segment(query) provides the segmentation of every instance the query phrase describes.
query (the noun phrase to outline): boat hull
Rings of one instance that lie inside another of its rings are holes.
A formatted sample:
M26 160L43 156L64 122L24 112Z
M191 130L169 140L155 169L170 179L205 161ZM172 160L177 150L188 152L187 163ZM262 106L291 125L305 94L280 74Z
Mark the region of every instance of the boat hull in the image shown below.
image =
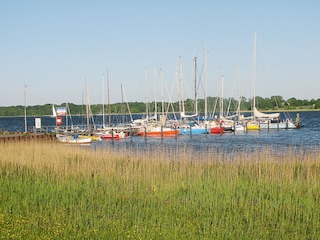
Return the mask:
M126 138L126 134L122 132L120 133L113 133L101 134L100 138L103 139L110 140L114 139L118 140Z
M249 124L246 126L247 130L253 130L251 131L259 130L260 130L260 129L259 125L251 124L249 126Z
M100 141L101 140L100 136L91 136L83 135L79 135L79 138L91 138L93 142L94 141Z
M245 127L246 131L255 131L260 130L260 125L258 121L247 121L249 122L244 122L243 124Z
M261 122L260 125L260 129L294 129L296 128L295 124L294 124L291 122L285 122L273 123L269 123Z
M156 137L172 137L177 136L180 132L179 128L174 130L158 131L139 131L138 134L139 136Z
M216 127L211 127L210 129L210 133L213 134L223 134L225 132L225 128L223 127L218 127L220 126Z
M210 132L210 129L206 128L196 128L182 127L181 129L180 127L180 132L178 133L183 134L205 134Z
M78 135L68 135L60 134L56 134L56 138L62 143L75 144L90 144L92 142L92 138L79 138Z

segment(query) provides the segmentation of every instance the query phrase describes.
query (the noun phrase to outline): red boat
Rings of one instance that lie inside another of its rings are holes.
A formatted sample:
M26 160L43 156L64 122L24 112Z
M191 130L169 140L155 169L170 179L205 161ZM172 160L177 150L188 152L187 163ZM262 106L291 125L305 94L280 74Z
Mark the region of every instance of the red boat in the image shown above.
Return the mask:
M210 128L210 133L213 134L223 134L225 132L225 128L223 126L219 127L221 126L215 126Z
M126 134L122 132L118 133L119 132L109 132L101 134L101 139L115 139L117 140L126 138Z

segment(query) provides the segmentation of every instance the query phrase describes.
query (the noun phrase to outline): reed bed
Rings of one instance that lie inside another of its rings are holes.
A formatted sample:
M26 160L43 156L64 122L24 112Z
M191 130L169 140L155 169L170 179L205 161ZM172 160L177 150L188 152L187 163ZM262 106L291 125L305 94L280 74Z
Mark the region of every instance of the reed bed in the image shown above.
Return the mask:
M237 153L214 152L210 153L191 150L187 148L164 151L152 151L128 148L121 149L68 146L55 143L23 142L0 144L0 239L27 239L218 239L317 239L320 233L320 162L319 151L297 151L293 149L276 155L271 149Z

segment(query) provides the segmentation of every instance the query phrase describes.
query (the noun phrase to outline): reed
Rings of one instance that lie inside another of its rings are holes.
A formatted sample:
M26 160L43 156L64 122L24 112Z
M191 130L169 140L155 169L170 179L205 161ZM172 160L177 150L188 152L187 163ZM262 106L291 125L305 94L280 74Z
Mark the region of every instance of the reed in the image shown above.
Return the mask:
M155 152L131 147L119 149L68 146L55 143L19 142L0 145L1 154L0 159L0 238L31 239L68 239L72 238L109 239L266 239L274 238L283 239L315 239L319 236L320 202L320 158L317 150L306 152L293 150L275 154L270 149L235 153L193 151L187 148Z

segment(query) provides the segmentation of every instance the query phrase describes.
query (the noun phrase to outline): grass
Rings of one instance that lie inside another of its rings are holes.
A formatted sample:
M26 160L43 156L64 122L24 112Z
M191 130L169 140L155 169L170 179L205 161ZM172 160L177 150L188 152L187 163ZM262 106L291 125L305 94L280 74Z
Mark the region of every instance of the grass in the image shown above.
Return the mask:
M274 155L269 151L243 152L236 156L230 156L229 161L224 160L225 155L218 152L209 155L201 152L193 152L187 149L175 150L171 154L159 152L144 152L139 149L120 149L116 152L110 148L95 150L89 147L82 148L52 143L31 142L0 144L0 239L228 239L317 239L320 233L320 158L317 152L290 152ZM134 157L129 155L129 151L136 151Z

